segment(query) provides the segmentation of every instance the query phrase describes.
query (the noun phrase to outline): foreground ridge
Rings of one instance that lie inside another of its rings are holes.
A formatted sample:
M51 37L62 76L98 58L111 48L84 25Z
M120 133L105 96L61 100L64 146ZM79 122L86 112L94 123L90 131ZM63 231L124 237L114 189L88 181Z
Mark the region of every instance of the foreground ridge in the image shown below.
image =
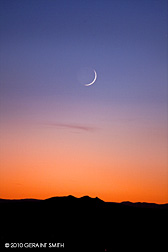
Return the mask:
M0 199L1 218L0 233L0 244L4 249L4 244L12 242L23 243L29 243L33 242L42 243L51 243L55 244L60 243L65 245L63 251L96 251L94 252L114 251L114 247L119 247L123 249L130 248L130 242L134 241L134 244L137 244L139 248L145 248L150 251L154 240L156 246L166 245L167 239L165 232L167 225L166 221L168 216L168 204L159 205L152 203L140 203L124 202L120 203L110 202L105 202L97 197L93 198L86 196L79 198L70 195L61 197L53 197L42 200L36 199L18 199L12 200L4 199Z
M5 202L34 202L38 201L39 202L47 201L68 200L80 200L92 202L93 201L98 201L102 203L111 204L119 204L127 206L131 206L143 208L168 208L168 203L162 204L155 203L141 202L135 202L125 201L118 203L120 202L108 202L104 201L101 199L97 197L91 197L87 195L82 196L80 197L76 197L72 195L67 195L69 196L54 196L49 198L43 199L28 198L18 199L6 199L0 198L0 203Z

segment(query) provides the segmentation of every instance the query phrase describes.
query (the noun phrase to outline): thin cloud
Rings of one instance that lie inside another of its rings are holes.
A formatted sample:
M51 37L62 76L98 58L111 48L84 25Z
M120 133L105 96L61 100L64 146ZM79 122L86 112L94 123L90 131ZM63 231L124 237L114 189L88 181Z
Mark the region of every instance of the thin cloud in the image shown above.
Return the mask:
M82 131L86 131L91 132L95 130L97 130L95 129L97 128L84 125L76 124L66 123L68 124L64 123L46 123L45 125L58 128L63 129L72 129Z

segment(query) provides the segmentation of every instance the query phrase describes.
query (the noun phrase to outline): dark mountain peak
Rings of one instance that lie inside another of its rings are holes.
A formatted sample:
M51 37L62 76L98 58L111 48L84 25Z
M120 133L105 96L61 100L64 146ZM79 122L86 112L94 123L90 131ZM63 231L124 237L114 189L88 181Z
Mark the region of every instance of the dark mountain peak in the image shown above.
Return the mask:
M91 204L100 204L105 202L97 197L93 198L87 195L85 196L84 196L78 199L80 200L80 201L84 203L89 205L89 204L93 205Z
M103 201L97 197L94 198L87 195L84 196L83 196L79 199L83 199L94 200L96 199L97 201L97 199Z
M94 201L98 201L105 202L97 197L94 198L87 195L83 196L79 198L76 197L72 195L67 195L69 196L55 196L44 200L48 200L46 201L51 200L49 201L53 200L51 201L58 200L64 200L62 199L66 200L64 199L69 200L75 200L90 201L88 202Z
M84 196L83 196L79 199L90 200L94 198L89 197L91 196L86 195Z
M72 195L67 195L69 196L64 196L70 199L76 199L76 197Z

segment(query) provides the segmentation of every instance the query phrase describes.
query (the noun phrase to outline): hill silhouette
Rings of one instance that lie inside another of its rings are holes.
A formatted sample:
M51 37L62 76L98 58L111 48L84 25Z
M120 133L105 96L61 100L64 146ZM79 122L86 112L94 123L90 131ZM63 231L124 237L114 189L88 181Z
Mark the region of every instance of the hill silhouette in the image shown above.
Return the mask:
M165 231L167 227L168 208L168 204L161 205L146 203L138 203L124 202L120 203L106 202L98 198L93 198L86 196L79 198L70 195L65 197L54 197L43 200L30 199L16 200L10 200L0 199L1 218L0 225L0 238L1 248L6 243L34 243L38 244L43 243L47 244L52 243L58 245L64 243L64 247L50 248L50 252L54 249L61 251L116 251L120 251L124 250L131 251L146 248L146 251L152 251L152 245L156 250L156 247L160 248L166 244L166 236Z

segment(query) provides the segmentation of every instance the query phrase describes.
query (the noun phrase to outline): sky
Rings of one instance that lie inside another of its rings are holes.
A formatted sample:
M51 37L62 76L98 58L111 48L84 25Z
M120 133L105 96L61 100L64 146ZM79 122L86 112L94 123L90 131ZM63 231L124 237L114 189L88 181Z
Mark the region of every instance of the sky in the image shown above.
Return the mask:
M0 198L18 199L23 198L34 198L43 199L55 196L73 195L79 197L86 195L93 197L98 197L105 201L121 202L123 201L164 203L168 202L168 66L167 56L168 48L168 2L163 0L25 0L0 0L0 159ZM94 78L94 69L97 73L97 79L93 85L86 88L85 84L91 82Z

